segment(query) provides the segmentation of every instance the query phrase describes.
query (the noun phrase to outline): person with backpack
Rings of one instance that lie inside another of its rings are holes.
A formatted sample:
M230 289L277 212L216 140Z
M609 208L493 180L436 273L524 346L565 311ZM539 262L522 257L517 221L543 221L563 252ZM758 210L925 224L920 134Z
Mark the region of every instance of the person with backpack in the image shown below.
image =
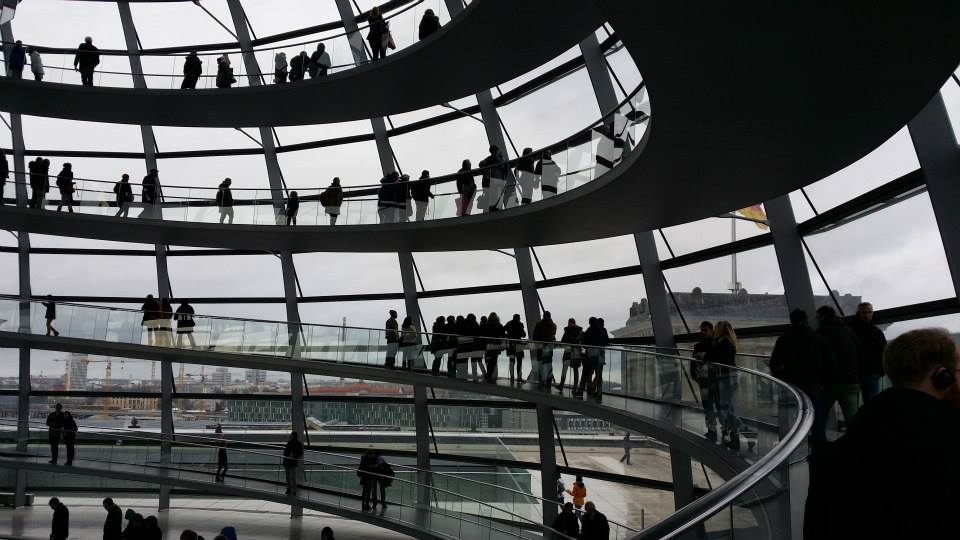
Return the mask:
M307 54L305 51L301 51L300 53L292 58L289 63L290 70L289 71L289 78L290 82L295 82L304 80L304 76L308 68L309 59Z
M225 178L223 182L219 185L216 197L216 202L219 209L220 216L219 223L223 225L225 218L229 218L228 223L232 225L234 218L233 201L232 192L230 188L232 181L230 178Z
M63 168L57 176L56 184L60 193L61 199L56 210L60 212L65 203L70 213L73 213L73 196L75 189L74 175L71 163L64 163Z
M237 80L234 75L234 71L231 66L231 62L227 54L225 52L223 55L217 58L217 66L218 66L215 84L217 88L230 88Z
M311 78L315 78L326 75L331 65L330 55L325 50L325 46L323 43L319 43L316 50L311 54L309 62L308 70Z
M325 214L329 215L329 225L335 225L339 216L344 197L343 190L341 186L339 177L335 177L327 188L319 195L319 203L323 206Z
M120 181L114 185L113 191L116 195L116 202L118 210L114 217L129 217L128 215L130 203L133 203L134 198L131 185L129 183L129 174L123 174Z

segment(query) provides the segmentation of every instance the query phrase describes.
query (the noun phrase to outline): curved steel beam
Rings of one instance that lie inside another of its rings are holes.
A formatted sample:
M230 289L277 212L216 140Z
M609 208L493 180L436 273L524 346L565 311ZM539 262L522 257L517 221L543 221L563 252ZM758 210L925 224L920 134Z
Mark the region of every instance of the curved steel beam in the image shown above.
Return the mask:
M102 122L172 126L223 127L249 127L303 125L357 120L411 111L454 100L521 75L564 52L604 22L591 4L577 0L480 0L474 2L437 33L386 58L324 77L290 84L210 90L129 89L44 83L0 78L0 106L4 110L39 116ZM315 107L276 107L282 103L316 103Z

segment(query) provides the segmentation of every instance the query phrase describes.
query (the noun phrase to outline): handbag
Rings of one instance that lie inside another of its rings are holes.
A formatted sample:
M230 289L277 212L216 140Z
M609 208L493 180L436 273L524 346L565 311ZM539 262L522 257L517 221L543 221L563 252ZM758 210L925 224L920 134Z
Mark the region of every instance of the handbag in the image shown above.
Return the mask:
M388 31L386 34L387 38L387 46L392 50L396 49L396 45L394 40L392 36L392 32Z

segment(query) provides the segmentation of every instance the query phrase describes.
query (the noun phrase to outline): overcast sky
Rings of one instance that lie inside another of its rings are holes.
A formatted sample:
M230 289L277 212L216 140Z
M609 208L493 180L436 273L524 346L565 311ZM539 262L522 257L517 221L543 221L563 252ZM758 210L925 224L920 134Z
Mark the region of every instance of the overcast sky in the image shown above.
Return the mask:
M924 194L840 228L807 239L832 289L864 297L881 309L955 295L928 196ZM33 255L31 265L33 294L140 296L157 289L154 257L66 256ZM582 70L499 111L516 146L538 147L557 141L595 121L600 114L586 72ZM73 48L88 34L100 48L123 49L125 45L116 5L109 2L72 2L33 0L20 4L13 26L15 36L26 43ZM268 254L238 257L170 257L170 282L176 297L283 296L279 259ZM315 253L294 256L304 295L323 295L402 291L396 254ZM455 171L464 157L479 161L487 145L481 123L466 118L390 139L398 160L406 171L432 170L434 176ZM820 212L918 168L909 134L904 129L862 160L807 187L807 194ZM317 188L339 175L347 186L376 183L381 173L373 141L338 147L284 153L278 158L290 188ZM645 296L641 275L540 290L541 299L557 320L603 316L611 330L624 324L630 304ZM232 36L192 2L131 3L143 48L230 41ZM27 148L46 149L143 151L138 127L23 117ZM517 282L514 259L498 252L415 253L426 290ZM158 166L162 183L214 187L227 175L237 187L259 188L268 186L262 156L162 159ZM631 235L575 244L534 247L547 278L639 263ZM333 0L244 0L256 36L263 36L338 19ZM380 327L390 307L403 311L402 301L301 304L303 321ZM254 143L236 130L159 127L154 130L160 151L249 147ZM421 300L421 308L427 320L448 313L523 313L519 292ZM730 241L729 219L708 218L663 230L677 255ZM751 293L784 293L772 247L739 254L739 280ZM665 272L675 291L688 291L697 286L708 292L725 291L730 278L730 257ZM369 132L369 121L276 128L282 144ZM145 167L140 160L70 159L78 176L116 180L124 171L139 179ZM433 8L445 23L449 18L441 0L427 0L391 23L399 47L413 42L416 23L426 8ZM201 313L282 320L284 305L222 305L196 306ZM33 247L149 248L153 246L31 235ZM642 80L625 50L610 56L612 66L629 92ZM17 293L17 255L0 253L0 293ZM80 83L76 72L52 69L72 63L70 56L46 55L47 80ZM180 74L181 59L144 59L147 73ZM960 332L960 317L952 316L895 325L888 332L935 323ZM500 85L503 92L578 54L575 48L520 79ZM447 111L439 106L391 117L398 126ZM960 119L960 88L949 80L943 92L952 114ZM334 65L352 60L343 38L328 41ZM232 25L225 1L207 0L202 5L227 26ZM16 352L1 350L0 375L16 375ZM798 192L791 195L798 222L815 214ZM104 57L103 70L130 71L125 57ZM37 353L34 373L57 371L47 354ZM179 84L179 78L151 77L148 85L163 88ZM128 76L103 76L102 85L131 86ZM739 238L763 232L750 223L737 222ZM269 107L337 106L333 103L270 103ZM271 51L257 55L264 73L271 72ZM809 266L815 292L825 294L828 289ZM557 227L577 227L590 216L575 216ZM11 147L9 131L1 131L0 146ZM16 245L13 236L4 232L0 245ZM471 95L455 102L460 108L476 102ZM670 255L658 236L661 258ZM235 68L241 66L239 54L232 54ZM290 57L303 47L285 48ZM359 0L364 11L375 2ZM53 168L58 170L63 159L53 158ZM686 201L663 201L678 206Z

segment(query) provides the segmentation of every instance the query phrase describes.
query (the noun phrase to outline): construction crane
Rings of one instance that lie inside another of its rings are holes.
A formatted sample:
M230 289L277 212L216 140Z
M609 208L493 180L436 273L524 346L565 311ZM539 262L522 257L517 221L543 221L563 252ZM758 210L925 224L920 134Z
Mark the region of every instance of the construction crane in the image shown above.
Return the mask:
M62 359L64 358L57 358L53 361L61 361L66 363L65 382L65 387L68 392L71 386L71 371L70 366L72 362L78 360L85 366L91 363L106 363L104 384L103 385L105 390L109 389L111 385L112 371L112 357L105 360L90 360L87 356L83 356L78 359L74 358ZM110 400L110 396L105 396L103 403L103 416L109 416ZM121 359L121 365L124 363Z

